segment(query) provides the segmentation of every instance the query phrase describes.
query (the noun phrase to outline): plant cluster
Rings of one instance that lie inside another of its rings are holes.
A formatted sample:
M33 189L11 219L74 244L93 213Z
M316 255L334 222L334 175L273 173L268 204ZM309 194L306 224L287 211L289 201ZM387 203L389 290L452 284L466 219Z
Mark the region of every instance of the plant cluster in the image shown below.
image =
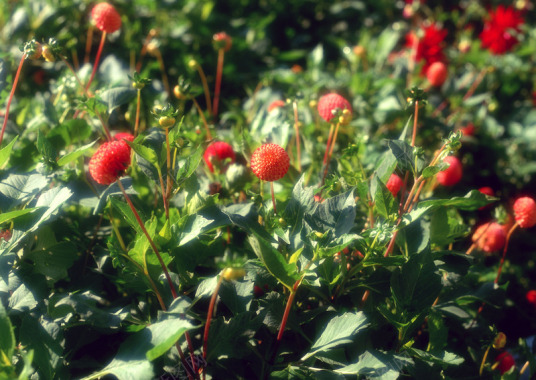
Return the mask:
M536 76L536 31L531 2L425 1L293 1L291 5L275 1L126 1L100 2L39 0L34 2L6 2L0 15L0 40L7 48L0 60L0 379L236 379L392 379L527 378L536 374L536 241L533 232L536 221Z

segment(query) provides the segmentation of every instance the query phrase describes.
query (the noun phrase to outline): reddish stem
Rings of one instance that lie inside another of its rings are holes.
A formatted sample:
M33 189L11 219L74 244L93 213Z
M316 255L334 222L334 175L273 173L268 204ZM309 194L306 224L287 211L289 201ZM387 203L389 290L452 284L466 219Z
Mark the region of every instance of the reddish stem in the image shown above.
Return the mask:
M89 63L89 59L90 55L92 42L93 38L93 33L94 29L93 25L90 25L87 32L87 36L85 50L84 63Z
M10 93L6 107L3 124L2 127L0 134L0 147L2 143L2 142L9 115L9 111L11 103L20 75L26 56L25 52L21 58L16 74L14 81L13 86Z
M86 92L88 90L92 82L96 72L100 59L103 48L106 38L107 33L103 30L101 39L97 53L90 78L85 88Z
M171 291L174 300L178 297L176 292L175 287L172 281L166 266L157 248L145 227L141 219L129 197L126 192L122 184L118 178L117 183L121 190L139 225L146 236L150 244L158 259L163 271Z
M212 105L211 101L210 92L207 81L206 76L200 64L197 65L197 70L199 74L201 79L206 101L207 108L209 115L212 114Z
M213 115L216 120L218 113L218 108L220 96L221 85L222 79L222 75L224 60L224 55L225 53L223 48L218 50L218 56L217 71L215 87L213 105Z
M415 142L417 131L418 113L418 109L419 109L418 105L419 103L417 99L415 102L415 114L413 128L413 133L412 137L411 146L413 147L415 146Z
M499 279L501 274L503 265L505 260L507 250L510 238L512 234L517 228L520 225L516 222L512 228L509 231L507 235L506 240L503 251L503 253L499 266L496 277L494 281L494 284L498 284Z
M295 130L296 140L297 169L301 172L301 152L300 141L299 126L298 113L297 102L295 101L293 102L294 120L295 118L294 126Z
M210 325L214 308L216 302L219 289L223 280L223 276L220 275L215 289L211 298L207 315L207 320L205 326L203 340L203 358L207 358L208 335L209 336Z
M276 207L276 202L274 193L274 189L273 182L270 182L271 194L271 198L272 198L274 214L277 214Z

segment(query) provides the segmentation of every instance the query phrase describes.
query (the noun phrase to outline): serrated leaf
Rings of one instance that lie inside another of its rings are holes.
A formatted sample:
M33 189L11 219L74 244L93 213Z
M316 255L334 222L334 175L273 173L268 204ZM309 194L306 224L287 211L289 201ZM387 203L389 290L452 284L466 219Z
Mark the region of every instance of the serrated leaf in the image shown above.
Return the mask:
M0 214L0 224L5 222L10 221L20 216L22 216L33 212L37 210L39 208L26 208L28 209L17 210L5 213Z
M46 177L40 174L32 174L12 174L0 183L0 207L4 213L5 212L22 203L28 202L30 200L38 193L48 185L48 182Z
M335 372L351 375L363 375L368 379L397 380L400 374L400 373L405 367L414 363L412 359L402 354L397 354L388 352L372 350L369 349L364 353L360 355L357 362L355 363L337 370Z
M5 365L10 367L11 363L11 360L15 346L15 340L14 331L13 327L4 307L0 301L0 335L3 339L0 339L0 368Z
M368 320L366 316L363 312L347 312L342 315L332 318L322 332L319 338L315 342L308 353L300 360L304 361L318 353L328 351L343 344L351 343L354 335L355 335L369 326Z
M204 150L202 147L198 147L195 152L190 155L183 160L179 161L178 165L178 169L176 177L179 183L185 180L194 174L200 163L203 157Z
M398 163L398 167L402 170L408 170L415 174L415 159L413 149L407 142L399 140L387 140L388 147L390 148Z
M86 154L96 142L98 140L96 140L91 143L78 148L62 157L57 161L58 166L63 166L73 161Z
M40 130L38 130L37 141L36 145L38 150L43 157L44 161L48 163L55 164L58 155L54 147L46 137L42 134Z
M144 234L132 210L127 203L121 201L117 199L112 197L111 202L112 206L120 212L124 216L126 220L131 226L131 227L135 229L138 234Z
M159 162L157 153L151 148L145 146L134 142L132 142L125 140L126 143L139 155L160 170Z
M423 351L412 347L405 350L413 355L418 357L425 362L437 364L443 367L454 365L459 365L464 362L464 358L449 352L443 351Z
M391 192L387 189L386 185L379 180L377 176L374 176L372 180L371 186L371 190L373 197L374 203L374 207L377 213L385 218L387 218L392 214L397 212L397 207L396 202Z
M117 87L109 89L104 91L100 94L100 98L107 104L108 108L108 112L111 113L113 109L129 102L137 96L137 90L131 87L124 87Z
M271 244L254 234L249 236L248 240L255 253L264 264L270 273L280 281L284 285L291 290L292 290L295 283L299 278L295 265L287 263L281 253L271 246Z
M441 171L446 170L444 169L448 168L449 164L445 162L441 162L438 164L433 166L429 166L424 169L422 173L422 176L424 179L432 177Z
M9 144L0 150L0 168L3 168L7 163L9 160L12 150L13 146L18 139L18 134Z

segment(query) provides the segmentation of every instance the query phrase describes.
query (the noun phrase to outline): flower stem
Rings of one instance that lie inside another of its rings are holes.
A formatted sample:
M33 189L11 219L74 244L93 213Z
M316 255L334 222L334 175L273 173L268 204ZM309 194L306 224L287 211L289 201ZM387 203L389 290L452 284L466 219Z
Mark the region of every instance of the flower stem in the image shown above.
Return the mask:
M296 152L297 158L296 156L297 168L300 173L301 171L301 155L300 140L299 127L298 112L298 108L296 100L295 99L293 103L294 119L294 124L296 139Z
M496 277L494 281L494 284L498 284L499 279L501 274L503 265L505 260L506 254L508 247L509 241L512 234L517 228L520 225L516 222L512 228L509 231L507 235L506 240L503 251L503 253L499 266Z
M97 53L93 67L93 69L89 80L85 87L86 92L88 90L92 82L96 72L100 59L103 48L106 38L107 33L103 30L101 39Z
M213 115L216 120L218 113L218 109L220 94L222 78L222 74L224 61L224 55L225 53L223 48L218 49L218 56L217 71L215 87L214 93L213 108Z
M192 98L192 100L199 114L203 121L204 126L207 134L207 140L211 140L212 138L208 124L204 114L199 104L195 98Z
M274 215L277 214L276 206L276 202L274 192L273 180L271 183L270 181L271 196L273 204Z
M137 92L137 97L136 116L134 130L134 137L137 137L139 128L140 118L141 97L141 89L138 89Z
M6 107L6 110L4 115L4 119L2 127L0 134L0 147L2 143L2 142L9 115L9 111L11 103L20 75L26 56L26 54L23 54L20 61L16 74L12 88L10 93Z
M166 208L165 207L166 218L169 222L169 203L168 198L171 191L172 182L170 176L171 178L171 155L169 139L169 128L165 128L166 146L166 161L167 167L166 186L166 190L164 195Z
M139 225L146 236L150 244L158 259L163 271L171 291L174 300L178 296L176 292L175 287L172 281L166 266L157 248L145 227L130 198L127 194L122 184L118 178L117 183L121 190Z
M90 24L89 29L88 27L86 42L85 50L84 63L89 63L89 59L91 51L91 47L93 38L94 27Z
M207 314L207 319L205 325L204 333L203 338L203 358L207 358L207 353L208 339L210 327L212 316L220 287L224 277L220 275L216 286L212 295Z
M413 126L413 133L412 137L411 146L414 147L415 145L416 136L417 132L418 112L419 108L419 102L417 99L415 102L415 114Z
M201 79L206 101L207 107L209 114L212 114L212 104L210 94L210 92L207 81L206 76L200 64L197 64L197 70Z
M155 53L159 66L162 75L162 79L164 86L165 90L169 97L171 97L171 91L167 74L165 68L164 61L161 53L159 49L157 49Z

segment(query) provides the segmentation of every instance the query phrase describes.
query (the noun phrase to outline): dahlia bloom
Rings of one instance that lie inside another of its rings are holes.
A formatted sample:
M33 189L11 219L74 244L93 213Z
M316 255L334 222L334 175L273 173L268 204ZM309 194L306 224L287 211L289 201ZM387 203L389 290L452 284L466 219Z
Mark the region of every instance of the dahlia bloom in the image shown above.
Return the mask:
M489 49L494 54L498 55L503 54L511 50L518 42L515 34L520 32L520 27L524 22L521 12L517 11L512 7L506 7L500 4L495 11L490 11L482 31L479 36L482 43L482 47Z
M431 24L422 28L422 37L419 38L414 32L411 32L406 35L406 47L413 49L413 58L417 62L425 61L421 72L425 75L430 65L436 62L445 62L445 56L443 52L443 42L447 34L447 31L442 29L434 24Z

